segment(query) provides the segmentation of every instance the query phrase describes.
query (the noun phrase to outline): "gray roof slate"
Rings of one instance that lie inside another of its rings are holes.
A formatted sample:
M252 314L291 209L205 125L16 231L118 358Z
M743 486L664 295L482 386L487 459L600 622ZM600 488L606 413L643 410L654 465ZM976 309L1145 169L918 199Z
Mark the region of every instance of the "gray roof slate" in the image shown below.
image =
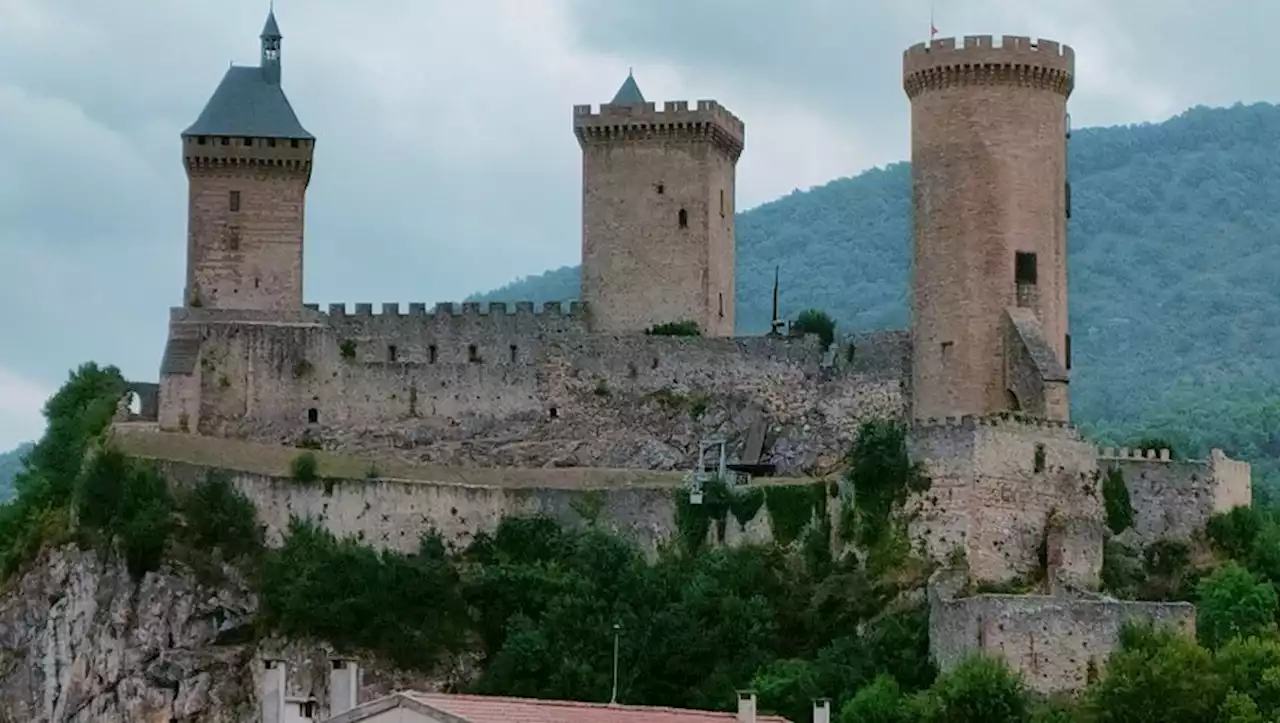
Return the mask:
M615 105L637 105L647 103L633 76L630 73L627 78L617 92L614 97L611 103Z
M314 140L314 136L303 128L280 85L269 81L261 67L231 66L195 122L182 133L187 136L199 135L236 136Z

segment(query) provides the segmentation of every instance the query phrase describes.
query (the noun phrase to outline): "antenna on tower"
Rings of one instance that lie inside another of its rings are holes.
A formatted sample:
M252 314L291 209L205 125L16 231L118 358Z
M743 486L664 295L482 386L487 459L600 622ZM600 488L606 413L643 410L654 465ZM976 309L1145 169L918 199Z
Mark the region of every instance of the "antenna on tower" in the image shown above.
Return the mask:
M779 273L780 265L775 265L775 276L772 294L772 309L770 329L770 334L777 335L782 327L785 326L785 322L779 319Z

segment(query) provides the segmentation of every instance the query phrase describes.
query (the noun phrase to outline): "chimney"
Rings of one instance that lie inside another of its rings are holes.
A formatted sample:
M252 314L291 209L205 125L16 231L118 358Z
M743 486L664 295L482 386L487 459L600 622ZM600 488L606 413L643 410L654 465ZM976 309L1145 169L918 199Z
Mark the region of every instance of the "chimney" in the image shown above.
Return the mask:
M749 690L741 690L737 692L738 698L738 709L736 723L756 723L756 713L757 701L756 692Z
M823 698L814 699L813 704L812 723L830 723L830 699Z
M329 716L335 716L348 711L356 707L358 703L359 679L359 667L357 661L350 659L336 659L331 660L331 668L329 682Z
M260 673L259 686L262 723L286 723L286 693L287 665L284 661L276 659L263 659Z

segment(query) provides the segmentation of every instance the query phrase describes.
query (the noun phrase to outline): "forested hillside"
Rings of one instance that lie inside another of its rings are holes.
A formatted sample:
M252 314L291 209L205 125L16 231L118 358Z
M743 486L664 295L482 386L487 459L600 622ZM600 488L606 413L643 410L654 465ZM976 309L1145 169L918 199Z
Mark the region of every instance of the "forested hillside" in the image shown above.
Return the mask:
M24 456L31 448L31 444L24 444L9 452L0 452L0 502L6 501L13 495L13 480L22 468L22 460Z
M1280 234L1280 106L1259 104L1222 109L1194 108L1164 123L1076 130L1069 144L1073 210L1070 226L1070 284L1073 337L1073 407L1076 418L1105 441L1124 442L1141 433L1160 433L1188 453L1203 454L1211 443L1272 470L1280 452ZM768 328L774 266L781 266L781 309L788 318L811 306L832 313L845 331L907 326L910 182L909 165L901 163L789 195L741 214L738 220L738 331L751 334ZM472 300L562 300L578 296L577 267L564 267L476 296Z

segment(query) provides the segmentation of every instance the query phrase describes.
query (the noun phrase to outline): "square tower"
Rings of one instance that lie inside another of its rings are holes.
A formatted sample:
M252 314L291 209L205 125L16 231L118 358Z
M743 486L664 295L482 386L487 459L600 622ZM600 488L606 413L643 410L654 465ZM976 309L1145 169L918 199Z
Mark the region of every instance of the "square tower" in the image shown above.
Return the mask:
M656 324L693 320L706 336L730 336L734 333L735 241L734 221L736 164L744 148L744 124L716 101L668 101L660 112L653 103L646 101L630 75L611 102L593 113L590 104L574 107L574 129L583 152L583 220L581 285L593 331L607 333L639 333Z
M281 86L280 33L273 12L268 18L261 35L262 57L259 67L231 66L194 124L182 133L184 161L189 180L188 257L184 305L223 309L294 310L302 308L304 211L315 140L300 124Z

